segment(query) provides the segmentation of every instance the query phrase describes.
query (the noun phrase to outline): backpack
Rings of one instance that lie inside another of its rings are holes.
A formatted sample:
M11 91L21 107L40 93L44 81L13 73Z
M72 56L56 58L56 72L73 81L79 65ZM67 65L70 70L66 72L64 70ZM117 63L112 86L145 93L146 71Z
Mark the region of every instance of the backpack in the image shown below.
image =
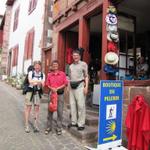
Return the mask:
M28 74L27 74L24 80L22 90L22 94L25 95L29 90L29 85ZM32 72L32 78L34 78L35 77L34 72L33 70ZM41 76L39 78L43 79L43 73L41 71Z

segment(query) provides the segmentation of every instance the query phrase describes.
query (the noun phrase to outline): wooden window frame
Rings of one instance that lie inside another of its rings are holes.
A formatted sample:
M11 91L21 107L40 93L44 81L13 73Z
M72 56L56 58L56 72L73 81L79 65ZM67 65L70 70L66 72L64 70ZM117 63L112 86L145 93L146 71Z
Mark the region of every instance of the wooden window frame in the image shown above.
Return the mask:
M13 28L13 32L16 31L17 27L18 27L19 19L20 6L19 5L14 14L14 21Z
M18 59L19 49L19 45L16 45L16 46L12 48L13 57L12 62L12 67L14 67L18 65Z

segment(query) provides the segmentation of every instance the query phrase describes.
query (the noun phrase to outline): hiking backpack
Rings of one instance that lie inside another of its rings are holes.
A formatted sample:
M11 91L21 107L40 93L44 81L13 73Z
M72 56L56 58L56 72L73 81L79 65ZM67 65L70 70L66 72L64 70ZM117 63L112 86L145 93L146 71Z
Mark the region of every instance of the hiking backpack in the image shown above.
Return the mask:
M28 73L25 78L23 83L22 94L24 95L28 92L29 86ZM32 73L32 80L35 76L35 74L33 70ZM43 73L41 71L41 76L39 78L43 79Z

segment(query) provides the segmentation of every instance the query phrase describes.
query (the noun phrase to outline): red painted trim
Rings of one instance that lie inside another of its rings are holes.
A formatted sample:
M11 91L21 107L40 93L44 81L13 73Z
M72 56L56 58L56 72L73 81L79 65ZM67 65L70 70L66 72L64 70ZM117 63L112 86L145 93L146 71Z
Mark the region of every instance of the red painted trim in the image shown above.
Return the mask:
M127 86L149 86L150 84L150 80L124 80L124 85Z
M103 11L102 18L102 58L101 56L102 60L102 65L101 63L102 67L101 65L102 70L101 75L101 79L104 80L108 79L108 77L104 71L103 72L103 67L105 64L104 59L105 55L107 52L107 38L106 23L105 18L107 14L107 9L109 5L109 1L108 0L104 0L103 3L103 9L102 13Z
M58 45L57 56L57 60L59 61L59 65L61 71L62 69L64 72L65 68L65 36L63 32L59 32L58 37Z
M84 48L85 52L84 50L83 60L88 63L89 63L90 59L89 50L89 43L90 33L90 29L89 22L83 17L82 16L79 20L79 33L78 40L79 38L78 47L80 47Z

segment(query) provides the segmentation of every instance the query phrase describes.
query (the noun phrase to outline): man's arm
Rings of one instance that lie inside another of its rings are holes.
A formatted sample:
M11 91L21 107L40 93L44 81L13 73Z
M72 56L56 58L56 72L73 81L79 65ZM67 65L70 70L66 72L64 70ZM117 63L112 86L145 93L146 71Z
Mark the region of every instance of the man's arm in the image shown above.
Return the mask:
M84 92L85 96L88 92L88 85L89 81L88 72L88 68L87 64L85 64L84 73L85 79L84 77L85 83Z
M85 77L85 81L84 94L86 95L88 92L88 86L89 80L88 76Z

